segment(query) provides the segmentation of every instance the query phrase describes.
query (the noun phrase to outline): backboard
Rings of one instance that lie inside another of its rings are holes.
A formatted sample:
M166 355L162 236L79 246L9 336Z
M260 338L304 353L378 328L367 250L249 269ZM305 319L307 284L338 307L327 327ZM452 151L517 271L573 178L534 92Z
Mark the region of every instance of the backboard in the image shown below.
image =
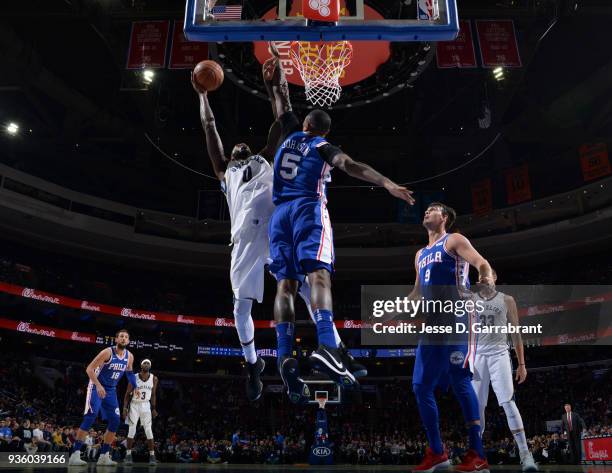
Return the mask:
M342 399L340 387L334 382L328 379L304 379L304 383L308 385L310 393L308 404L317 405L319 404L319 398L325 398L325 403L331 405L341 404Z
M356 0L344 2L351 8L350 14L344 14L336 24L310 24L305 18L290 16L291 4L300 0L279 0L276 18L268 20L252 14L249 2L238 0L187 0L184 30L185 36L192 41L224 42L271 41L330 41L357 40L411 42L436 41L447 41L455 39L459 31L459 26L456 0L416 0L408 2L377 1L375 7L383 7L385 11L382 19L370 20L364 17L365 0ZM427 19L418 19L427 17L422 14L423 9L436 12ZM435 4L435 10L430 7Z

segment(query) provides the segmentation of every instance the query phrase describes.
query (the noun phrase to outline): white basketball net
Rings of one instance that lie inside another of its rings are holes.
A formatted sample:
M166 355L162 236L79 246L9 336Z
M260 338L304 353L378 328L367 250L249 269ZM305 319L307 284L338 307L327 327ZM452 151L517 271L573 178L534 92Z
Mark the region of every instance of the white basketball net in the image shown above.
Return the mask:
M340 78L344 70L351 62L353 50L351 43L347 41L319 43L293 41L291 45L290 54L294 67L298 70L305 85L306 98L313 105L327 108L339 100L342 88L339 83Z

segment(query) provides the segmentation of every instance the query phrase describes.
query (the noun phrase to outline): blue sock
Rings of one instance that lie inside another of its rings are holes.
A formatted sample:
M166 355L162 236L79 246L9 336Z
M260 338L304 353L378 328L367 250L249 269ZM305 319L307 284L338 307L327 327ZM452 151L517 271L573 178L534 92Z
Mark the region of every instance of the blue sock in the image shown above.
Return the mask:
M83 442L78 440L76 440L73 446L73 452L76 451L80 451L83 445Z
M419 384L414 384L413 389L416 399L419 412L426 434L429 446L434 453L438 454L442 454L444 450L439 428L439 415L434 393L432 388Z
M319 344L335 348L337 347L337 345L333 328L333 316L332 311L321 309L317 309L313 314L316 324L318 339Z
M110 448L110 444L104 443L103 444L101 448L100 453L101 455L106 453L109 452Z
M277 361L280 365L282 358L288 356L289 358L292 354L292 352L294 337L294 324L290 322L282 322L276 324L277 346Z
M485 455L482 442L481 433L481 425L470 425L468 430L469 436L469 442L470 448L476 451L481 458L485 458Z

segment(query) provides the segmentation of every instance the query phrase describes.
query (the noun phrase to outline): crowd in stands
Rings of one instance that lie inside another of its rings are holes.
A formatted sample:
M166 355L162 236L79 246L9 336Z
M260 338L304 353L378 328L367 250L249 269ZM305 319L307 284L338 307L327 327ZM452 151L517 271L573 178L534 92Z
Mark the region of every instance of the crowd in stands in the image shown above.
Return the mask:
M164 373L158 396L158 409L161 414L154 424L157 454L161 462L206 463L291 463L307 461L308 450L313 441L315 408L296 408L281 394L268 391L257 405L250 404L243 395L242 384L228 378L180 379ZM86 380L82 366L44 359L21 360L10 357L0 363L0 450L34 452L69 451L74 442L83 403ZM416 405L407 381L390 380L365 391L360 399L348 399L344 405L327 407L331 440L336 463L365 464L413 464L419 462L425 447L425 440L420 423L415 421ZM557 367L529 373L528 382L517 389L517 400L535 458L539 463L565 463L567 454L567 442L557 433L547 432L545 420L560 419L563 402L572 402L585 419L589 435L612 435L612 401L608 393L612 379L610 365L603 364L595 367ZM496 464L518 463L518 456L501 409L492 401L487 411L487 427L485 442L490 462ZM439 393L443 437L453 460L459 458L466 450L464 429L460 416L448 414L460 411L452 395ZM93 462L99 450L104 430L103 423L91 428L82 453ZM113 458L121 459L125 452L126 425L120 428L113 450ZM148 454L143 435L140 431L133 452L134 460L146 460ZM53 384L47 378L53 373L63 374Z

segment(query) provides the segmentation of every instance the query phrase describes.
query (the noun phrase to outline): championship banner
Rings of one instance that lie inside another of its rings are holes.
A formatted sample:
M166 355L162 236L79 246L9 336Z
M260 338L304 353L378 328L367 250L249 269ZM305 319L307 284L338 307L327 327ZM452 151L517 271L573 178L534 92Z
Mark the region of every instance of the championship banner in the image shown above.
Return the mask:
M474 215L486 215L492 211L492 188L490 179L487 178L483 180L472 184L472 202Z
M193 42L186 39L183 33L183 22L175 21L173 31L170 56L169 65L169 69L193 69L198 62L208 59L208 43L202 42Z
M579 147L579 151L581 167L584 181L594 180L595 179L606 176L612 173L608 156L607 143L595 143L593 144L585 144Z
M586 463L595 464L612 464L612 436L586 438L582 439L583 445L584 459Z
M505 67L522 67L513 21L511 20L476 20L476 28L482 62L482 66L486 68L491 68L500 66Z
M454 41L441 41L436 44L436 59L438 68L473 68L477 67L475 51L472 36L472 30L470 20L460 20L460 30L458 36Z
M508 205L512 205L529 200L532 198L529 179L528 168L527 164L511 169L506 172L506 179L507 201Z
M166 20L159 21L141 21L132 23L132 27L128 52L127 69L158 68L164 68L166 61L166 53L170 21Z

